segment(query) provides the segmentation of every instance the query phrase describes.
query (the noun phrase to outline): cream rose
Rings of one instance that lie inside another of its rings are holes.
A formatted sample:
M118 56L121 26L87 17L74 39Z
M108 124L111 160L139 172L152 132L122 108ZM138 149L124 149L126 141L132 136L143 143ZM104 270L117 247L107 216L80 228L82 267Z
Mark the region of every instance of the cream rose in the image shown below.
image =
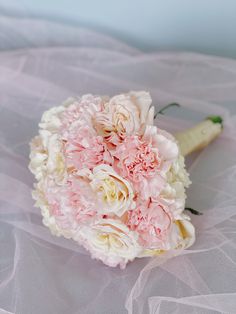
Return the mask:
M63 152L62 143L58 138L56 134L53 134L48 140L47 147L48 153L48 157L46 165L47 169L47 172L49 176L51 175L57 182L58 183L63 182L66 176L66 167Z
M31 151L30 154L30 161L29 168L31 171L35 176L35 177L38 181L42 179L44 176L45 169L46 167L46 162L48 157L47 152L43 146L42 139L40 136L35 136L37 137L34 137L30 144Z
M153 124L154 111L154 107L150 107L152 102L149 93L145 92L128 92L130 93L118 95L110 99L108 102L104 103L102 111L95 114L94 122L94 126L97 131L99 135L103 136L107 141L115 145L122 141L127 135L132 135L141 131L142 127L148 124Z
M88 174L90 180L91 180L90 184L93 190L96 194L97 200L98 200L99 212L103 214L114 214L120 217L128 210L134 208L135 202L133 201L134 195L132 188L129 182L120 176L114 171L112 167L104 164L94 167L93 171Z
M107 265L114 267L118 265L122 268L124 268L127 262L132 260L137 257L141 249L141 248L137 241L137 234L134 232L129 230L129 228L119 220L111 219L102 219L97 221L92 225L82 227L79 231L77 235L74 240L82 241L84 246L92 253L92 257L103 261Z
M48 176L48 175L55 178L56 182L62 182L65 178L66 171L65 166L65 160L64 162L62 143L58 136L58 132L62 124L61 121L61 115L65 109L65 105L54 107L44 112L40 123L39 124L40 129L39 136L37 136L31 141L30 146L31 147L30 160L29 168L35 176L38 181L42 180Z
M157 199L161 204L168 206L172 213L174 219L179 220L177 219L181 219L181 215L185 208L185 203L186 197L185 188L183 183L179 181L175 181L175 182L169 184L167 183L164 188L161 192Z
M190 219L188 215L182 214L181 218L180 219L175 221L170 236L171 249L185 249L191 246L195 241L195 229L193 225L190 221Z
M185 208L185 203L186 197L185 188L189 186L191 183L189 176L185 168L184 160L183 156L179 155L176 160L174 160L169 170L166 175L167 179L167 183L165 187L160 194L160 198L164 200L168 205L171 209L173 216L175 220L181 220L181 216Z
M183 183L184 187L188 187L191 183L191 182L189 179L189 175L186 170L185 167L184 158L182 155L178 155L178 157L173 163L168 173L167 174L167 181L171 183L178 181Z
M139 257L152 256L159 255L164 253L169 250L173 250L186 249L192 245L195 241L195 229L188 216L184 214L182 214L179 220L176 220L173 222L171 230L165 243L166 247L166 249L165 250L161 249L147 249L140 252Z
M50 229L51 233L54 235L59 236L63 234L63 230L58 227L54 216L50 214L49 204L48 203L45 193L46 188L45 183L42 179L41 181L34 185L35 189L32 193L32 196L35 201L35 206L40 208L41 209L41 213L43 217L43 224Z
M66 167L63 152L62 146L62 142L58 138L58 134L52 134L45 130L41 132L41 135L34 138L31 143L31 148L30 161L29 168L34 174L37 180L44 180L44 178L49 177L53 178L59 184L64 182L66 178Z
M61 126L61 122L60 117L61 113L65 110L65 108L62 104L61 106L53 107L47 111L45 111L43 115L40 124L39 122L39 127L42 129L47 130L52 133L54 133L58 131Z
M151 142L154 147L157 147L163 161L168 162L173 162L177 158L179 153L179 149L176 141L172 135L167 132L156 127L157 126L148 125L142 138L148 142Z

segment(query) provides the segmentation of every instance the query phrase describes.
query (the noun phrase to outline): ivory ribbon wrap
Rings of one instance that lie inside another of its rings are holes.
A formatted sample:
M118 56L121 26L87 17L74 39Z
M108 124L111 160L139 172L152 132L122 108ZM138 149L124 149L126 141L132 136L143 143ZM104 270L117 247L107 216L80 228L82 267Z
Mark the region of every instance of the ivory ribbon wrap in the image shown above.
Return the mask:
M175 136L179 144L180 149L183 156L186 156L209 145L212 141L218 137L222 131L223 127L222 126L222 119L219 117L210 117L205 120L191 128L188 129L182 132L176 133Z

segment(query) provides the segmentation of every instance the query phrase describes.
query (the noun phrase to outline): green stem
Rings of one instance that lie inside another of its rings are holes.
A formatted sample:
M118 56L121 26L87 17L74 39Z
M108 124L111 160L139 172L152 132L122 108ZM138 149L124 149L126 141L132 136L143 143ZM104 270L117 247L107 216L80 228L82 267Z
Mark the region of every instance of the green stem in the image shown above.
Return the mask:
M164 111L167 111L165 110L173 106L175 106L179 107L181 106L177 103L171 103L167 105L161 109L154 115L154 118L155 120L159 113L160 114L164 114Z
M185 207L185 211L186 210L190 212L195 215L202 215L204 214L194 209L189 207Z

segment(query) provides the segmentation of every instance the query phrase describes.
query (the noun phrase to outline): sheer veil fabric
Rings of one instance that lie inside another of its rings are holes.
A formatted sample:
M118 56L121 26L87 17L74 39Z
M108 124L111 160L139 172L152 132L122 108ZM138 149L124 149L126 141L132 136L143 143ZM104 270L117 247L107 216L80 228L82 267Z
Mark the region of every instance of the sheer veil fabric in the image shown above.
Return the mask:
M236 125L236 61L227 59L188 53L156 53L146 54L106 36L85 29L62 25L38 19L24 19L0 16L0 192L0 314L51 314L104 313L109 314L130 313L174 313L189 314L236 313ZM137 259L124 270L110 268L90 258L87 252L72 241L52 236L47 228L42 225L40 211L34 207L31 193L33 178L28 169L29 140L37 133L39 120L44 110L60 103L70 96L90 93L111 95L126 91L143 89L150 92L157 110L173 101L181 103L181 108L168 111L165 115L158 115L156 125L173 133L189 126L211 114L221 115L224 120L224 133L205 150L186 160L193 184L188 191L187 205L201 211L204 215L192 217L197 233L196 243L188 250L181 252L171 252L163 257Z

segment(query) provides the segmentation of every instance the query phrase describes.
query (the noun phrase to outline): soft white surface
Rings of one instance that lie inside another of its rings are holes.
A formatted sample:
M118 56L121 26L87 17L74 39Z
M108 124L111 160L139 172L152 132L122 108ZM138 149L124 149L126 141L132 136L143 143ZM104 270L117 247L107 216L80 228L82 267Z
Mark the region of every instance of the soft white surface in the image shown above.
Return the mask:
M0 17L1 32L1 44L5 39L5 52L0 53L0 235L0 313L34 314L97 313L115 314L124 313L202 313L236 313L236 201L235 197L236 175L236 133L235 122L236 82L236 62L229 60L194 54L143 54L112 39L81 29L70 28L42 21L9 19ZM134 261L124 270L109 268L94 260L81 248L71 241L51 236L48 230L42 225L39 210L34 208L30 193L33 179L27 168L29 151L28 142L37 132L37 125L43 111L56 104L60 104L67 97L84 93L113 94L130 90L146 89L150 91L157 109L174 100L182 104L182 109L169 110L168 116L159 116L156 122L158 126L172 132L183 129L210 114L219 114L224 117L225 127L222 136L205 150L187 161L193 183L188 192L187 205L204 212L204 216L192 217L197 231L197 240L194 246L177 257L168 260L169 256ZM22 47L16 51L11 48Z
M183 0L121 0L117 1L105 0L49 0L0 0L0 11L9 14L19 14L24 17L31 16L44 17L65 22L81 24L102 31L133 44L138 47L145 50L186 50L236 58L236 46L235 35L236 21L235 17L236 7L236 0L199 0L195 1Z

